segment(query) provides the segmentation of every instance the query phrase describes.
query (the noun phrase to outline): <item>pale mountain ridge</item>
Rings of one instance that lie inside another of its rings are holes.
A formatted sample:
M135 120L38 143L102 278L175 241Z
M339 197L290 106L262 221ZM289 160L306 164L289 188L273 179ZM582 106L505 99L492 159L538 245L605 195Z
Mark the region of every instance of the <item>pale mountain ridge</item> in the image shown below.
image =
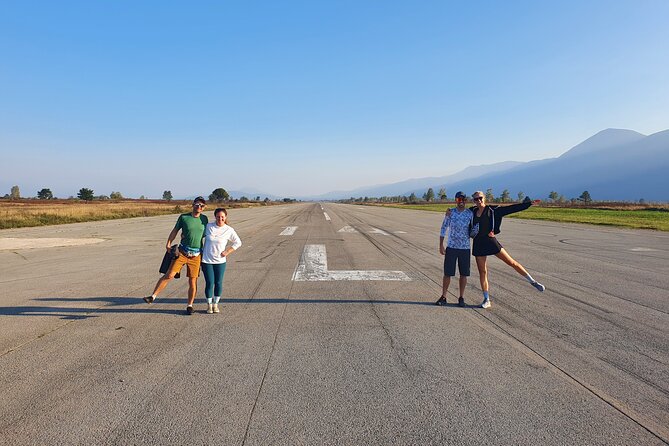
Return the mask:
M568 199L578 197L586 189L595 200L614 200L635 201L640 199L663 202L669 201L669 129L646 136L632 130L610 128L599 132L570 149L558 157L521 163L511 162L469 167L455 174L443 177L420 178L394 183L346 191L333 192L309 199L343 199L353 197L409 196L412 192L421 197L430 186L436 194L442 187L446 189L448 196L452 197L457 190L462 190L469 194L476 190L492 189L497 197L507 188L514 198L519 191L534 198L546 199L552 190Z
M486 165L470 166L460 171L453 174L441 177L428 177L405 180L400 182L363 187L347 191L335 191L320 195L301 198L311 200L326 200L365 196L372 197L407 195L406 190L422 190L421 194L430 187L435 184L439 184L464 180L511 169L519 166L525 163L513 161L507 161ZM434 193L438 192L437 188Z
M485 190L491 188L495 196L499 196L504 189L508 189L514 198L519 191L534 198L546 199L552 190L568 199L578 197L586 189L594 200L625 201L636 201L642 199L648 201L669 202L669 130L638 137L630 132L617 129L608 129L596 135L598 137L587 144L581 143L558 158L531 162L499 174L489 175L466 181L449 184L450 189L461 189L469 193L474 190Z
M604 150L608 150L614 147L637 142L643 139L647 136L632 130L622 129L616 129L610 128L601 131L570 149L558 158L563 158L582 155L595 153Z

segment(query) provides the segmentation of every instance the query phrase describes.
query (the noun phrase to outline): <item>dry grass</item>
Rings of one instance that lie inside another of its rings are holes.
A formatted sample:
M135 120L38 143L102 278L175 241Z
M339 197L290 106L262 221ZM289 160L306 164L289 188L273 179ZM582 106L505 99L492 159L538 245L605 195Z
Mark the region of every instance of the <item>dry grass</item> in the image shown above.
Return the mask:
M187 212L191 210L191 201L177 201L167 202L160 200L138 200L98 201L86 202L75 200L0 200L0 229L38 226L135 217L143 217ZM255 203L226 203L224 207L245 207L259 205Z

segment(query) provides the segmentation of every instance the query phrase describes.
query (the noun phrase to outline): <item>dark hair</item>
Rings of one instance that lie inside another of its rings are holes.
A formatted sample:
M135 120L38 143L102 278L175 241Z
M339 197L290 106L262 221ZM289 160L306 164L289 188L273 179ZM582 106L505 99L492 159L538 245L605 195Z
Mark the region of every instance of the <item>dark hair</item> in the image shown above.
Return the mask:
M216 208L214 212L214 214L215 218L217 213L222 212L226 215L227 218L228 213L226 209L224 208Z

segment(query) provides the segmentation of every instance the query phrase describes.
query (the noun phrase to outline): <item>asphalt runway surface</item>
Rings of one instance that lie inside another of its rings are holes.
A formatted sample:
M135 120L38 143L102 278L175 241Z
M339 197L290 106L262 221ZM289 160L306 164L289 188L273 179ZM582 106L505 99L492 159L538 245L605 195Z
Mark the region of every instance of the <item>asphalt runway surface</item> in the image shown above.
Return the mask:
M187 279L175 279L151 306L141 299L153 290L166 239L177 216L152 217L0 231L0 444L228 444L235 445L362 444L649 445L669 442L669 233L505 219L498 240L548 289L542 294L497 258L488 259L492 309L480 310L481 292L474 260L463 309L456 306L457 280L452 281L448 307L433 306L441 291L442 261L437 248L442 214L419 211L333 204L303 203L262 208L230 210L230 222L244 243L230 258L225 277L221 314L206 315L202 276L194 315L185 315ZM9 239L44 239L17 245ZM100 239L84 245L72 244L76 240Z

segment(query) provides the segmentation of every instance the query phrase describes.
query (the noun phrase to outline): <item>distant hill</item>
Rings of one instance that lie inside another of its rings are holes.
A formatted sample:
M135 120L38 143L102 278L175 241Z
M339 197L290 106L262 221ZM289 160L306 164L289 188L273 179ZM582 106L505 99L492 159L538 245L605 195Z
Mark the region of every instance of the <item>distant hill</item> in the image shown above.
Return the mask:
M626 130L608 129L597 134L555 159L530 162L504 172L450 184L450 189L461 189L467 191L492 189L496 196L507 188L514 197L519 190L532 197L545 199L551 191L556 191L567 199L579 196L586 189L594 200L614 200L635 201L642 198L648 201L669 201L669 130L646 136Z
M405 195L411 195L406 193L407 190L420 190L420 196L429 188L436 184L445 184L477 177L484 175L505 171L523 164L522 162L509 161L487 165L471 166L459 172L448 176L411 179L396 183L387 184L364 187L348 191L336 191L317 196L308 197L308 199L317 200L326 200L356 197L375 197ZM438 192L437 188L434 193Z
M477 190L492 189L495 196L499 196L504 189L508 189L513 198L520 191L533 198L546 199L552 190L568 199L580 196L586 189L594 200L610 200L633 201L639 200L668 202L669 195L669 129L647 136L631 130L617 129L607 129L596 134L570 149L559 157L528 162L509 162L469 167L451 176L414 179L396 183L325 194L313 199L333 199L366 196L372 197L409 195L413 192L420 198L430 186L436 193L444 186L450 198L459 189L469 194Z

